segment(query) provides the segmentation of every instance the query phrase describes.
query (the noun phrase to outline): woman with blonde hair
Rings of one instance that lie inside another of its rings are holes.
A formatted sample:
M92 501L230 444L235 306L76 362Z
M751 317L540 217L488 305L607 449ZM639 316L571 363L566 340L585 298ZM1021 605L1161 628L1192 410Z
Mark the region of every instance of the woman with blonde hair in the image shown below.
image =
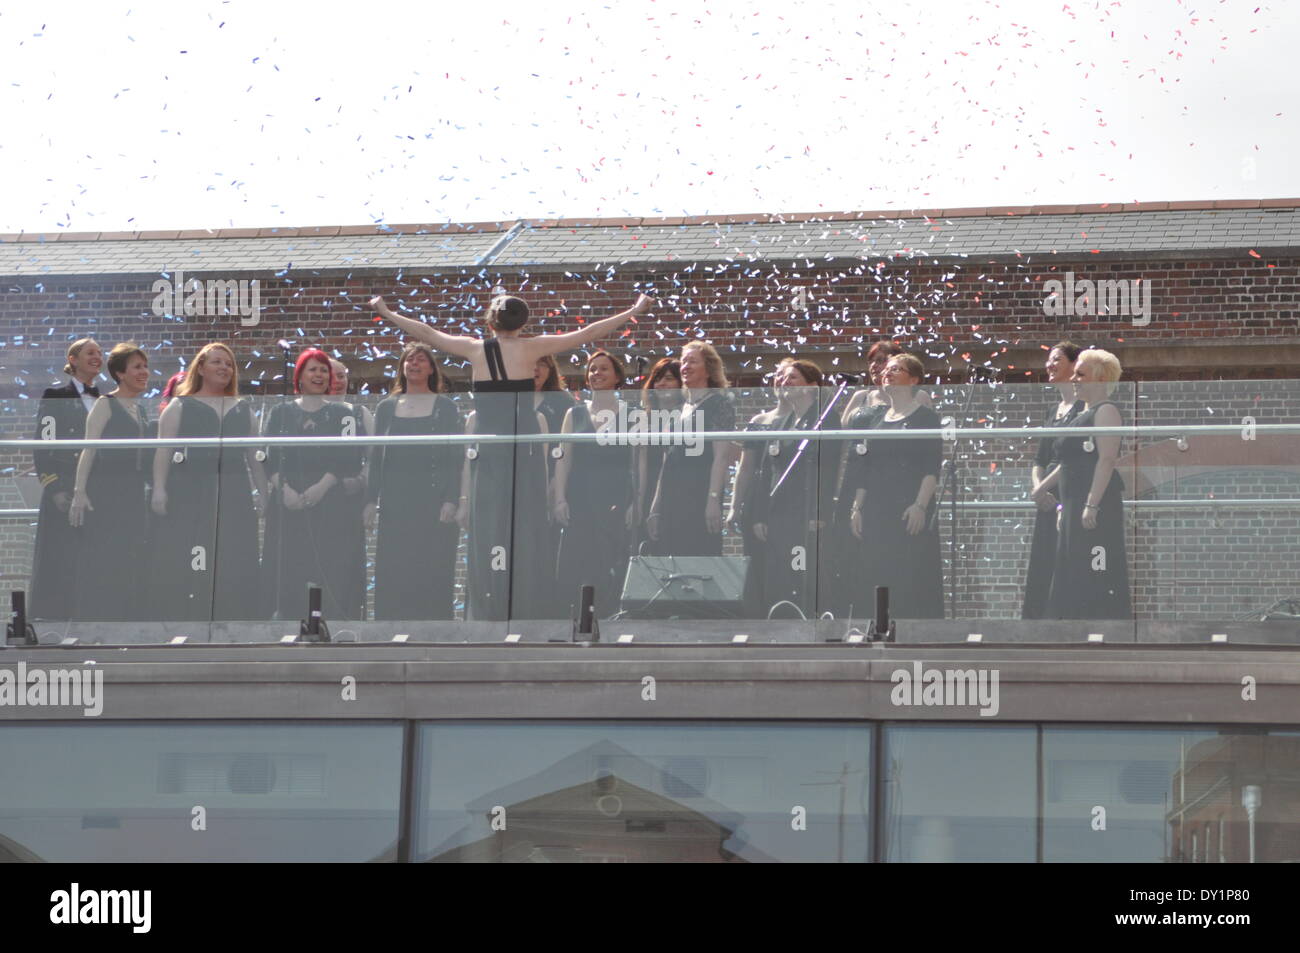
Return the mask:
M42 490L33 558L29 612L34 619L66 620L72 617L78 588L77 577L81 533L68 521L80 451L47 449L53 445L45 441L83 439L88 415L99 395L94 383L104 362L101 348L93 338L81 338L68 345L63 371L70 379L63 385L45 389L39 404L35 432L36 446L33 455Z
M1058 541L1046 617L1062 619L1123 619L1132 617L1125 537L1123 482L1115 468L1121 447L1120 435L1056 438L1053 456L1059 461L1047 478L1058 477ZM1072 377L1076 397L1085 407L1068 426L1113 428L1123 426L1122 414L1110 397L1123 372L1117 356L1103 350L1087 349L1078 356Z
M647 520L647 530L657 552L667 555L720 555L722 550L723 496L731 464L739 457L735 442L709 440L702 448L696 440L681 440L666 452L657 488ZM682 411L683 432L734 431L736 410L728 394L729 384L719 355L709 343L695 340L682 348L681 371L687 399Z
M257 512L268 495L265 473L255 451L209 447L161 447L154 453L151 504L154 519L153 546L154 570L148 581L154 606L160 619L221 620L258 618L254 595L258 590ZM238 398L238 370L234 353L222 342L205 344L188 368L176 395L159 418L159 437L245 437L255 435L249 403Z

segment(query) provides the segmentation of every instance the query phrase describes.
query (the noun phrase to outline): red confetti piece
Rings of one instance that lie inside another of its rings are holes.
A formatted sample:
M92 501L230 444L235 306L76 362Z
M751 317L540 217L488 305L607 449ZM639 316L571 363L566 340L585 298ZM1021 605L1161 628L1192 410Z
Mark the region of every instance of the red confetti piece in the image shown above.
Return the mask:
M1253 249L1252 249L1247 253L1251 256L1258 259L1262 257L1260 254Z

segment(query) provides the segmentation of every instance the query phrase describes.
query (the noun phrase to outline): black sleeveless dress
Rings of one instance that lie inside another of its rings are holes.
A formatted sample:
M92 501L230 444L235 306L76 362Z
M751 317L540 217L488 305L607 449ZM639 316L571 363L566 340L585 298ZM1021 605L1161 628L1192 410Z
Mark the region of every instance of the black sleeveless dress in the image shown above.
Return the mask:
M183 461L170 463L167 485L167 516L153 518L153 571L145 586L150 593L145 605L165 620L223 620L256 619L261 615L256 596L259 591L257 521L244 447L169 448L167 453L183 452ZM244 437L252 435L252 417L247 401L241 400L222 417L201 398L190 396L175 398L181 409L179 437Z
M469 534L469 620L545 619L552 614L555 552L547 547L551 537L547 508L547 466L544 443L486 443L470 447L472 488ZM540 434L533 398L533 379L508 379L498 340L484 341L484 350L492 380L473 382L477 434Z
M944 618L942 566L937 526L932 527L933 498L930 503L924 528L918 535L908 534L903 515L908 506L914 503L925 475L940 476L943 440L937 437L930 439L868 440L867 452L850 461L850 475L846 475L846 487L866 489L862 513L862 571L856 591L850 593L856 618L870 617L875 609L874 587L883 586L890 588L890 615L902 619ZM919 406L901 420L891 421L880 415L871 428L876 431L910 429L939 430L939 415L931 408Z
M710 439L687 447L684 442L668 448L661 468L659 493L660 509L658 552L664 555L687 556L722 555L722 533L710 533L705 521L713 459L724 447L726 442ZM709 390L704 398L683 411L684 424L696 432L735 430L735 406L723 391Z
M793 618L799 616L788 606L777 606L783 602L792 603L808 619L818 612L818 533L810 524L829 519L835 468L818 466L822 450L830 460L839 443L812 441L799 455L799 440L772 440L761 445L761 455L746 510L746 524L766 524L766 541L758 546L762 553L757 565L758 618ZM814 430L821 413L816 401L797 418L792 412L762 429L781 430ZM751 561L750 574L755 575L756 564Z
M823 536L826 555L822 560L823 567L822 576L831 576L831 599L832 611L836 618L867 618L874 612L874 596L864 596L864 580L862 574L864 542L853 535L851 529L851 510L855 493L854 479L860 479L860 459L869 444L864 440L830 442L827 446L844 448L843 478L830 526ZM844 424L846 430L873 430L889 409L889 404L864 404L857 407Z
M1022 615L1022 619L1040 619L1045 617L1050 592L1057 545L1056 510L1045 511L1036 509L1026 578ZM1046 474L1057 465L1055 438L1044 437L1039 441L1035 462ZM1044 423L1045 427L1068 426L1083 409L1083 403L1077 400L1063 417L1055 417L1056 407L1049 408Z
M1055 439L1055 453L1062 466L1058 498L1063 508L1047 614L1048 619L1116 619L1133 618L1127 563L1123 501L1123 482L1118 472L1113 472L1099 503L1096 529L1088 530L1082 526L1082 515L1097 465L1098 454L1095 438L1061 437ZM1100 402L1079 414L1070 424L1074 427L1094 427L1097 409L1113 402Z
M556 577L563 611L567 613L578 603L581 585L594 585L597 615L610 615L618 607L628 562L627 510L634 500L633 448L622 442L572 444L568 452L571 454L565 497L569 508L569 525L563 529ZM572 413L574 433L596 433L596 424L585 401L575 404ZM626 411L615 420L615 427L609 432L617 434L617 419L626 419Z
M360 475L361 457L359 445L340 442L336 444L299 447L282 445L269 447L266 467L268 479L278 474L281 492L273 494L268 508L264 555L268 607L278 620L300 620L306 616L309 584L322 589L322 614L327 621L361 619L364 607L354 603L357 595L350 572L355 560L349 548L357 543L350 531L343 479ZM264 435L334 437L356 434L362 426L348 404L327 402L313 410L306 410L296 401L286 401L271 408L264 430ZM329 473L337 481L315 506L291 511L283 504L283 487L290 487L300 495Z
M375 551L375 619L380 620L448 620L454 618L455 560L460 533L457 524L440 521L441 506L458 501L463 446L425 444L421 445L375 447L371 460L369 498L379 506ZM436 396L429 416L405 417L396 416L398 397L388 397L378 405L375 418L376 436L461 433L462 427L456 407L448 397Z
M100 450L96 450L85 492L93 508L85 513L78 579L76 619L123 622L138 617L149 521L145 479L154 451L144 449ZM139 404L130 409L112 395L106 396L111 412L100 439L137 439L154 436L153 428Z

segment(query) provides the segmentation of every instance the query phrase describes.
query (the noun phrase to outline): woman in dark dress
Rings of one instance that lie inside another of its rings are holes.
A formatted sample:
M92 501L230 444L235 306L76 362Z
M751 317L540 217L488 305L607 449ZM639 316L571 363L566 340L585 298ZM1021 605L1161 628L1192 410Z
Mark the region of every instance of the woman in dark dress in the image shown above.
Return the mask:
M368 462L375 448L368 446L361 448L362 471L356 476L344 478L342 482L343 494L342 517L346 525L340 536L346 534L347 542L344 548L349 562L346 573L345 588L340 598L348 605L356 607L357 619L365 618L366 594L366 529L363 512L367 502ZM350 371L342 361L331 357L330 362L334 373L328 399L343 408L345 426L349 416L354 420L357 434L371 437L374 432L374 418L369 408L359 402L348 401Z
M661 358L650 370L641 391L641 409L646 416L646 437L643 445L637 445L634 451L636 486L633 539L631 549L634 554L661 555L646 530L646 521L658 483L664 457L668 449L668 442L655 436L662 431L663 422L673 414L680 416L683 400L680 362L672 358Z
M586 383L592 394L591 400L577 403L568 411L562 426L562 433L607 433L606 442L564 443L556 469L554 514L556 525L563 528L557 571L558 590L565 610L577 604L581 585L594 585L597 614L607 614L619 601L628 561L628 536L633 516L633 450L619 424L628 420L628 409L616 390L624 383L624 367L614 355L602 350L591 355L586 366Z
M746 534L746 554L751 556L747 588L747 603L758 618L811 617L817 612L817 552L819 535L829 514L836 471L835 465L819 466L820 449L838 450L838 445L811 440L800 454L800 440L775 440L764 442L746 442L733 493L734 517ZM824 378L821 369L811 361L787 358L778 365L775 378L778 407L753 417L750 429L783 431L815 429L820 418L819 387Z
M343 480L360 476L362 455L357 445L334 444L305 446L272 445L268 448L266 469L275 500L268 513L265 543L266 578L274 617L282 620L305 619L309 585L322 589L321 611L326 620L357 619L361 614L349 576L353 561L348 547L355 542L349 534ZM325 401L334 374L328 356L318 349L307 349L297 358L293 386L299 398L273 405L263 427L264 436L294 436L333 437L355 436L359 429L358 421L346 409L349 405Z
M866 452L851 459L845 481L855 490L850 522L854 535L864 541L861 582L853 596L856 617L867 617L874 607L874 587L889 587L890 615L899 618L943 618L942 572L938 532L930 517L940 469L943 442L939 436L924 439L868 440ZM877 432L908 429L937 430L941 427L937 412L921 403L917 395L925 367L916 356L905 354L891 357L882 376L890 406L871 429Z
M153 569L146 583L147 607L163 620L226 620L259 618L257 605L258 579L257 508L267 496L265 475L253 449L213 447L163 447L154 452L151 496ZM235 354L224 344L216 342L204 346L191 364L181 385L159 420L159 437L246 437L254 434L249 402L239 399ZM254 481L259 492L255 501L253 490Z
M1059 476L1058 545L1046 617L1058 619L1121 619L1133 617L1127 565L1122 479L1115 469L1121 445L1120 436L1057 437L1055 451ZM1120 409L1107 398L1123 372L1119 360L1107 351L1091 349L1081 352L1073 374L1077 397L1084 402L1084 410L1069 424L1073 427L1122 427Z
M466 501L470 539L470 618L493 620L543 618L554 598L547 590L548 560L538 543L545 543L548 522L546 472L541 443L485 443L472 450L470 500ZM494 336L485 340L469 336L449 335L418 320L395 314L378 295L369 302L379 314L410 335L471 363L475 394L475 432L482 434L539 434L542 426L529 395L533 394L536 363L540 358L590 343L618 329L629 320L648 312L654 300L642 294L630 310L590 324L575 332L524 337L519 333L528 320L528 307L521 299L503 295L492 300L485 319Z
M98 450L87 448L81 451L69 516L72 526L83 529L75 617L88 620L123 621L138 617L148 524L148 502L146 492L146 449ZM86 439L139 439L152 436L151 426L137 398L149 387L148 357L135 344L119 344L110 351L107 370L118 386L111 394L98 398L87 420Z
M375 618L386 620L446 620L454 618L455 562L460 530L455 521L463 446L444 444L417 444L408 446L377 446L371 456L366 524L377 528L375 548ZM378 405L374 419L377 436L452 434L461 432L460 417L452 400L442 395L445 387L431 346L412 342L403 350L392 394Z
M874 597L867 594L865 603L860 587L864 543L853 534L851 527L851 511L855 492L845 481L851 462L866 452L866 440L837 441L823 451L823 460L837 449L843 458L839 463L839 477L829 529L823 536L822 578L831 577L830 603L833 614L839 618L862 617L870 613ZM863 431L873 429L889 408L889 402L883 391L883 373L890 358L904 352L900 344L881 339L872 345L867 354L869 386L854 393L841 413L840 422L845 429ZM923 403L927 403L925 391L919 391Z
M1055 495L1059 473L1049 478L1056 466L1054 438L1040 438L1032 474L1033 484L1029 495L1036 505L1022 612L1022 619L1044 619L1050 591L1057 546L1057 499ZM1061 395L1056 406L1047 411L1044 427L1067 426L1083 409L1083 403L1076 399L1074 385L1071 381L1076 361L1082 349L1067 340L1056 345L1049 351L1046 368L1048 382L1055 385Z
M647 530L658 551L668 556L721 555L722 549L723 508L721 499L731 465L740 453L732 440L677 440L665 455L658 485L647 520ZM687 393L682 415L683 427L691 433L735 430L735 410L727 392L729 388L720 357L710 344L695 340L683 348L681 360L683 383Z
M64 372L70 379L65 385L44 390L39 406L35 431L36 446L33 455L42 490L35 540L28 612L35 619L66 620L73 617L78 592L77 575L82 533L68 521L79 451L45 449L55 445L43 441L83 439L88 414L99 394L94 384L104 362L100 346L92 338L82 338L69 345Z

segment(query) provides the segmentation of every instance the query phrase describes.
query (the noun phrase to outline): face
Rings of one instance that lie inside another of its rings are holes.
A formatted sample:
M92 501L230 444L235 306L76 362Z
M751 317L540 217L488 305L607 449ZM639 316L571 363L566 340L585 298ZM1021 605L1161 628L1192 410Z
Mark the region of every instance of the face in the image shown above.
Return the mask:
M889 355L880 352L876 357L872 358L869 363L869 374L872 385L881 386L883 382L883 373L889 361Z
M329 389L331 368L328 363L317 359L313 359L307 363L303 369L299 379L299 386L300 392L306 395L325 395Z
M535 364L533 381L535 390L540 390L545 383L549 375L550 368L548 362L543 359L539 359Z
M348 390L349 378L349 372L345 365L332 365L334 373L333 384L330 389L330 396L346 395Z
M652 389L656 390L663 389L679 390L682 386L681 380L671 372L665 372L652 384Z
M98 345L92 342L83 346L79 352L69 359L68 363L73 369L73 376L83 380L87 378L97 376L102 368L104 360L102 351Z
M1085 401L1092 401L1105 396L1106 386L1102 378L1102 368L1099 362L1081 356L1074 366L1074 371L1071 379L1076 385L1079 394Z
M1050 383L1059 383L1071 380L1075 369L1075 364L1071 362L1063 350L1055 348L1049 352L1045 367L1047 378Z
M708 386L708 371L702 351L697 348L688 348L683 352L681 363L683 386L693 389L701 389Z
M809 383L797 367L791 364L786 364L777 369L774 382L779 397L791 397L796 396L791 389L808 387Z
M206 353L199 369L205 388L215 391L224 391L233 379L234 371L234 364L223 349L214 349Z
M894 358L887 363L882 375L882 383L886 386L914 386L920 384L920 379L911 374L901 362Z
M412 385L421 386L427 386L433 373L433 367L427 354L417 349L406 356L403 363L403 370L409 389Z
M617 385L617 374L611 360L605 356L601 356L592 360L587 366L587 379L588 387L592 390L613 390Z
M148 387L149 379L149 370L147 358L140 354L130 356L126 367L119 380L119 386L136 393L142 392Z

